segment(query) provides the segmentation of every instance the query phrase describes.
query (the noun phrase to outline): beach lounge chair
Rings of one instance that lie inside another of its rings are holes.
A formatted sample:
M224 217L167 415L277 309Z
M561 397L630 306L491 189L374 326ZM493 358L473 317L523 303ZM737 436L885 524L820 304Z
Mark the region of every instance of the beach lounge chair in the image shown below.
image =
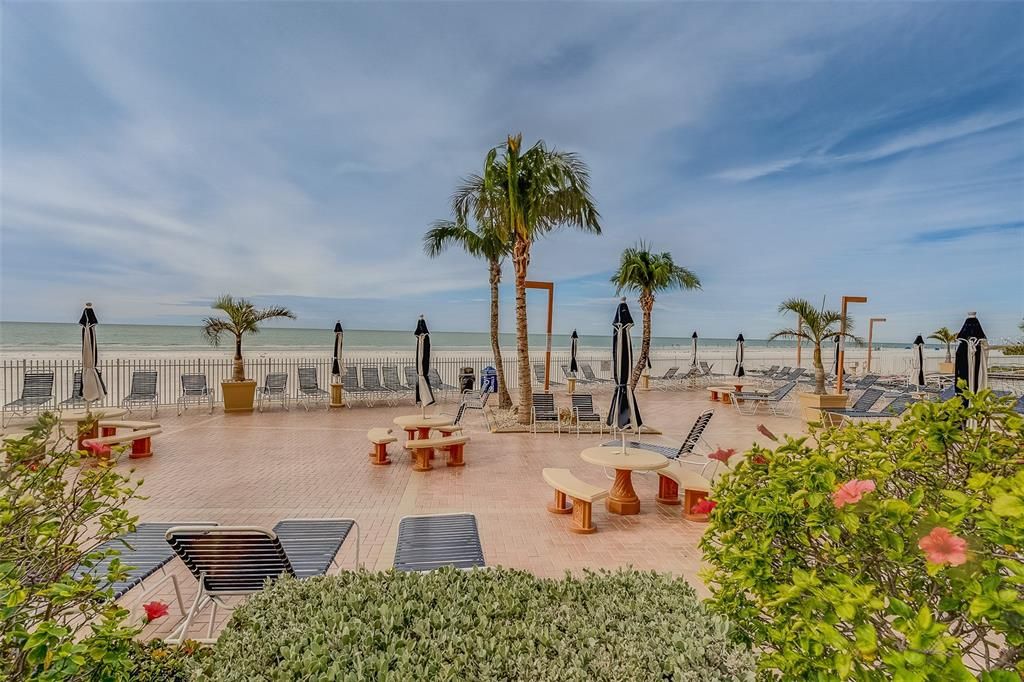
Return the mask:
M391 405L397 404L397 396L396 392L384 386L380 381L379 369L376 366L370 367L365 366L361 368L362 380L362 385L365 390L373 393L375 400L380 399Z
M750 415L755 414L760 406L766 406L773 415L791 415L795 408L795 403L790 396L797 383L794 379L767 393L747 392L737 392L732 394L732 402L741 414Z
M209 411L212 415L214 405L213 394L209 389L206 374L182 374L180 378L181 386L181 394L177 401L177 412L179 417L190 403L200 405L204 404L208 405Z
M544 363L533 363L533 366L535 382L540 386L544 385L545 366ZM562 383L555 381L554 377L550 377L548 381L549 385L562 385Z
M703 434L707 428L714 414L713 410L705 410L694 422L687 436L678 447L633 441L626 442L628 447L637 448L661 454L671 460L684 460L689 456L695 455L694 450L697 445L702 442L709 449L713 449L703 438ZM610 447L621 447L621 441L615 440L604 443L603 446Z
M276 401L280 403L286 412L289 408L288 404L289 398L287 391L287 383L288 375L285 373L271 373L266 376L265 381L263 386L257 388L258 411L263 412L264 403Z
M289 519L281 521L271 530L250 526L173 526L164 534L173 551L186 565L199 584L198 593L184 621L167 641L173 643L182 641L196 616L208 606L212 606L209 628L205 642L211 642L218 606L226 606L223 597L251 595L263 589L265 582L286 575L301 579L326 573L353 528L356 536L356 568L359 566L359 527L353 519L339 518L335 519Z
M864 391L853 404L849 408L833 409L824 410L830 413L840 415L847 413L856 413L869 411L874 404L885 392L881 389L872 388Z
M888 404L876 411L869 411L869 410L857 412L852 410L841 413L841 417L846 420L890 418L899 416L912 404L918 400L911 394L900 394Z
M479 410L487 428L489 429L489 420L486 409L485 409L491 393L482 391L479 395L474 397L467 393L463 394L462 403L466 410L472 409Z
M1024 395L1021 395L1016 401L1012 407L1012 410L1017 413L1024 415Z
M297 373L299 385L296 403L302 405L304 410L308 411L310 403L319 403L323 405L325 409L329 409L329 393L325 390L319 387L317 372L317 368L312 366L297 368Z
M393 565L396 570L411 572L427 572L446 566L451 566L461 569L484 568L485 564L476 518L472 513L406 516L400 520L397 545Z
M581 376L576 376L580 373L575 373L571 372L567 364L561 364L560 367L564 377L566 380L571 379L575 379L577 384L581 385L584 384L591 383L589 380Z
M597 377L589 363L584 363L579 366L588 383L613 383L612 379L606 379Z
M18 399L3 405L3 415L0 421L5 427L8 413L15 415L26 415L32 412L38 413L42 407L53 399L54 372L42 372L38 373L25 373L21 395Z
M550 393L533 393L532 404L532 414L531 427L534 434L537 434L537 426L541 423L553 423L560 436L560 419L554 403L554 396Z
M182 522L178 523L139 523L133 531L95 546L88 550L91 554L116 550L119 554L106 556L88 565L81 565L73 570L72 575L77 579L91 574L98 580L105 582L112 560L117 559L127 570L124 578L110 585L115 600L120 599L158 571L163 571L163 577L151 585L144 585L133 604L140 604L147 595L155 591L168 581L172 583L178 607L184 617L185 607L176 577L166 571L166 566L174 556L174 552L165 539L166 532L172 527L188 525L207 526L217 526L212 522Z
M414 390L418 382L418 375L415 367L411 365L407 365L403 367L406 384L410 387L411 390Z
M129 395L123 399L122 404L131 413L134 407L149 405L152 418L157 415L159 400L157 389L157 371L151 370L135 371L132 374Z
M708 384L713 383L719 378L726 375L717 374L713 372L712 365L705 361L700 361L699 364L697 375L698 380Z
M448 395L451 391L457 390L457 387L448 384L443 381L437 369L432 367L428 372L428 380L435 393L438 393L446 399Z
M674 379L679 371L679 366L672 366L661 377L652 377L650 382L653 387L659 390L666 390L674 383Z
M405 395L412 393L413 389L409 386L404 385L401 381L397 366L394 365L386 366L381 367L383 378L383 383L384 387L394 392L396 399Z
M765 377L770 377L779 369L779 365L771 365L768 369L760 370L751 370L746 373L750 374L759 375Z
M71 408L82 408L86 407L86 402L83 395L83 376L82 371L75 371L73 375L72 390L70 396L58 404L58 409Z
M581 430L581 425L585 422L598 425L599 429L599 435L603 433L604 419L594 409L592 394L580 394L576 393L571 396L572 406L572 411L576 424L577 437L579 438Z
M345 366L345 373L342 378L345 396L345 403L351 408L356 401L361 401L368 407L373 406L375 395L372 391L368 391L360 385L356 367L354 366Z

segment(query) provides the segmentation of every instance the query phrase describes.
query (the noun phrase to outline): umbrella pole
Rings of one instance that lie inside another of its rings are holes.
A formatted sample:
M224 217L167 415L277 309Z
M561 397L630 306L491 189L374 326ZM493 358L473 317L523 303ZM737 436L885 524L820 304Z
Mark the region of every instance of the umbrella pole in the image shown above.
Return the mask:
M626 453L626 443L625 430L623 429L621 430L622 438L622 448L621 453L624 454Z

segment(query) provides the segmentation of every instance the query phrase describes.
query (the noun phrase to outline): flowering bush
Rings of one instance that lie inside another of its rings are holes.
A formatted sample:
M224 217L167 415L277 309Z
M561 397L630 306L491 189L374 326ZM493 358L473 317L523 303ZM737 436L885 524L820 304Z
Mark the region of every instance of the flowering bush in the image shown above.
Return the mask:
M987 391L971 397L969 407L958 401L915 404L904 419L895 423L866 423L830 429L812 427L810 438L789 439L774 450L755 447L746 461L722 479L713 492L717 504L702 544L710 567L706 576L713 592L711 607L728 615L744 638L760 653L759 663L765 676L786 679L1021 680L1024 662L1024 419Z

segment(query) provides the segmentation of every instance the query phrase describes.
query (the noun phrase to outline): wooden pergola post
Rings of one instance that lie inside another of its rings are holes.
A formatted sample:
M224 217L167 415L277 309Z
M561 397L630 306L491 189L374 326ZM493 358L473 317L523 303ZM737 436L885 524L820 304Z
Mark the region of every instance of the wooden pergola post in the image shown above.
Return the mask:
M875 322L885 322L887 318L870 318L869 321L868 348L866 373L870 373L871 369L872 351L873 329Z
M539 289L548 291L546 339L544 382L543 392L549 392L550 378L550 370L552 346L553 320L553 282L528 281L524 284L527 289Z
M847 309L848 303L866 303L868 299L862 296L843 296L841 308L840 335L836 390L837 395L842 394L843 390L843 384L845 353L845 341L846 329Z

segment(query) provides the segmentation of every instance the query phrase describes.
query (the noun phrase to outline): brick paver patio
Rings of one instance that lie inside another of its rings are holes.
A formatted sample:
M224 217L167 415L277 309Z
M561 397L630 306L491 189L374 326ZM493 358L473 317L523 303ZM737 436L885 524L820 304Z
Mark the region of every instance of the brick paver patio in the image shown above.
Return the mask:
M449 470L439 457L432 472L414 473L400 442L391 445L392 466L370 466L365 431L374 426L391 426L393 417L418 411L408 406L334 410L274 410L242 416L196 412L175 418L173 408L161 409L162 435L155 437L153 458L122 462L118 467L134 466L147 498L131 505L142 521L208 521L270 527L284 518L352 517L362 529L361 564L372 571L391 567L400 518L413 513L470 512L477 516L486 563L524 569L541 576L559 576L566 571L630 566L682 575L702 594L707 593L698 576L702 558L698 544L704 525L683 520L680 507L656 504L657 475L634 475L634 484L641 501L641 514L627 517L608 514L600 502L593 507L597 534L583 536L568 532L569 518L545 511L553 493L540 477L543 467L565 467L584 480L606 487L611 484L601 469L583 462L577 453L606 439L596 435L490 434L477 411L468 413L467 466ZM755 428L762 422L777 434L803 431L799 418L739 415L732 406L709 403L706 390L637 393L644 420L666 435L649 437L663 443L679 443L701 411L713 406L716 413L704 438L713 445L743 450L753 442L769 443ZM177 559L168 568L179 578L186 603L195 595L196 582ZM178 618L173 606L171 615L148 626L145 636L167 636ZM337 558L342 569L355 566L354 543L350 537ZM594 396L599 409L607 409L609 392ZM174 593L168 587L152 597L170 601ZM230 614L220 612L217 631ZM569 404L563 393L555 396L558 404ZM446 404L439 411L454 412L455 404Z

